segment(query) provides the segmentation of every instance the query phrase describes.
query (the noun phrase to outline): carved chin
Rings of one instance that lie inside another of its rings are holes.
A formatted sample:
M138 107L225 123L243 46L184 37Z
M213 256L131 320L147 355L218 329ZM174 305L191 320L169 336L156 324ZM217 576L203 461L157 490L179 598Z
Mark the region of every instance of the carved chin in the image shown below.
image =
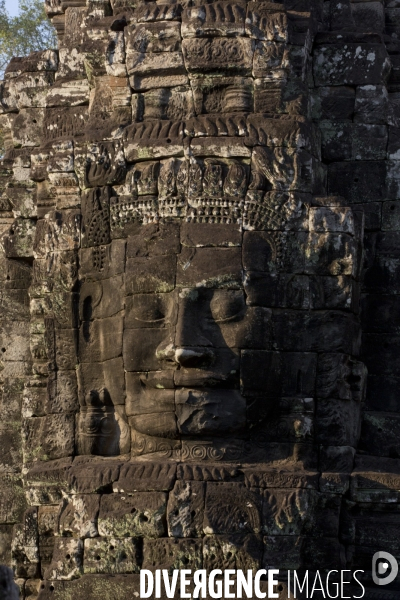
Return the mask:
M176 409L179 432L184 435L194 435L221 434L236 432L245 428L246 424L246 401L239 391L231 390L217 390L183 389L176 392Z
M149 436L170 439L178 439L182 436L187 435L191 437L220 434L227 434L244 430L246 426L246 400L238 391L232 390L208 389L192 389L184 388L176 391L175 398L175 411L170 411L140 415L131 418L130 423L136 431Z

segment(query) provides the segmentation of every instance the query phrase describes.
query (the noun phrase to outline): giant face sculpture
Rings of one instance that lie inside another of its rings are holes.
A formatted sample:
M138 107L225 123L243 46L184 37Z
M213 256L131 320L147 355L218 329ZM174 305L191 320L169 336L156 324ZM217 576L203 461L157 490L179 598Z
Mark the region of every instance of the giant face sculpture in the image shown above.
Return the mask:
M245 365L254 355L271 348L271 310L262 306L262 300L257 302L257 286L251 279L257 276L254 246L263 254L266 270L271 257L271 241L265 232L244 234L237 225L191 223L172 221L160 224L142 225L138 234L128 238L124 288L121 274L112 279L84 283L81 290L81 303L83 314L80 342L82 362L80 369L84 400L90 387L91 375L100 380L102 371L115 404L124 404L132 434L132 455L164 452L166 456L221 459L227 452L236 453L247 438L249 427L253 427L272 410L277 399L267 393L262 399L256 396L261 394L260 385ZM91 348L102 347L113 366L110 380L108 361L93 364ZM87 419L81 415L81 441L87 436L84 432ZM101 311L111 306L110 317ZM271 357L265 353L265 368ZM118 310L125 306L125 314ZM97 452L108 455L108 450Z
M164 179L168 179L173 201L179 180L183 217L160 217L156 207L161 197L153 196L153 210L146 214L146 196L127 200L105 193L106 187L85 193L83 215L83 246L81 257L80 317L78 375L81 412L78 421L78 452L108 456L132 452L132 456L165 457L181 460L273 460L291 457L296 441L312 454L314 395L317 375L318 351L346 347L351 353L353 340L340 337L352 316L344 314L338 330L330 333L317 311L312 319L316 331L306 331L310 314L301 311L328 307L350 309L352 300L352 276L355 266L354 225L351 213L347 212L346 235L325 236L309 231L310 219L336 219L339 211L332 208L311 208L300 194L248 190L258 212L269 208L270 215L257 223L253 217L242 227L247 183L245 166L238 161L213 160L210 166L179 167L186 174L186 187L173 159L164 164L158 179L154 179L160 165L154 162L145 183L156 195ZM138 206L123 234L114 227L124 203ZM92 245L94 240L104 241L109 209L111 213L110 233L119 235L107 245ZM149 168L139 163L128 172L128 180L136 181ZM187 197L193 171L197 179L196 201ZM215 204L199 215L193 205L208 202ZM322 259L312 248L318 238L323 244ZM298 320L283 331L285 315ZM234 184L227 178L231 172L243 174ZM213 187L204 194L205 183L214 180ZM252 178L267 187L267 181L261 176ZM100 223L97 219L100 211L107 215ZM339 321L341 312L330 314ZM300 312L284 313L288 307ZM224 209L229 200L234 208ZM169 166L170 178L164 173Z

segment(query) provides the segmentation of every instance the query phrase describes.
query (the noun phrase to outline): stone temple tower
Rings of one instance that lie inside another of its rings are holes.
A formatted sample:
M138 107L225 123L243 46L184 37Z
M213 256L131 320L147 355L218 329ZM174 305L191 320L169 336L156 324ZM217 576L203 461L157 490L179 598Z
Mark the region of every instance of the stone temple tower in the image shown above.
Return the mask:
M157 0L46 0L46 9L59 34L59 47L10 61L0 92L0 123L6 134L6 152L0 166L0 356L1 412L0 560L13 567L23 600L120 599L138 598L140 569L280 569L279 598L290 597L285 571L360 570L367 598L400 598L400 584L396 581L377 594L371 571L373 553L383 550L400 559L400 375L399 350L400 238L400 1L285 0L281 3L252 0ZM354 580L341 593L360 595Z

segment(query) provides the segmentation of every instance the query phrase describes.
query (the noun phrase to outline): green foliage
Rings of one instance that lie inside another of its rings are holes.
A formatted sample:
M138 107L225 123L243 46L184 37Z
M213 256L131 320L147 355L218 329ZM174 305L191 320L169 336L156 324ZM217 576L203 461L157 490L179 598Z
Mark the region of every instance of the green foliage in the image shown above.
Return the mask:
M43 0L19 0L19 13L15 18L9 15L5 6L5 0L0 0L0 78L2 78L6 67L13 56L25 56L35 51L57 47L57 38L55 30L45 13Z

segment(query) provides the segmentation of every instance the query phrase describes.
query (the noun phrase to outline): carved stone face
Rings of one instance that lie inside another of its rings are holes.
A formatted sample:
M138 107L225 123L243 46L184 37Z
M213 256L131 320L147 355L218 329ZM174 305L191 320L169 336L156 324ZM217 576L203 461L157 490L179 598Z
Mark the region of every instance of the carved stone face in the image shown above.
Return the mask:
M273 238L266 232L242 232L237 225L210 225L173 221L163 224L142 225L136 235L128 236L125 256L125 242L117 240L110 245L120 248L120 254L111 267L118 272L114 277L83 282L80 295L81 321L79 348L81 411L79 433L81 453L113 455L130 450L126 441L119 448L107 440L107 435L119 440L118 432L111 419L127 417L132 434L133 455L157 451L175 454L182 452L182 444L199 446L197 452L207 451L222 452L231 444L243 443L248 438L248 432L274 408L275 400L265 395L261 400L259 376L253 373L249 360L253 352L267 358L272 347L271 326L271 310L263 306L268 298L260 289L260 276L273 273L277 269L272 260ZM100 396L91 390L99 386L99 381L107 390ZM97 442L92 441L95 420L98 425ZM107 398L116 415L112 415L102 398Z
M246 400L240 389L240 355L242 350L268 344L270 317L269 309L248 307L242 281L241 248L183 248L180 254L170 256L177 265L175 290L162 294L136 294L129 298L130 307L128 321L133 329L126 332L124 342L125 365L130 371L127 377L127 397L132 426L138 433L167 438L221 436L238 434L246 429ZM135 268L135 258L131 265Z
M350 236L324 238L308 230L311 219L335 219L335 209L311 209L294 195L279 195L286 208L296 206L286 224L294 230L245 230L237 223L204 223L174 217L147 224L135 223L121 236L105 245L98 244L108 235L107 206L116 200L89 191L90 196L102 204L103 226L88 219L84 235L91 243L80 251L80 312L78 384L81 410L78 420L78 450L79 454L158 456L182 460L238 460L259 461L282 460L299 451L313 457L315 387L344 369L345 388L351 396L348 380L356 366L347 362L355 340L349 316L317 311L329 304L347 309L353 295L345 277L329 273L329 268L342 273L352 272L355 256ZM314 254L316 235L324 251ZM343 356L344 364L336 364L338 356ZM269 203L278 198L272 193ZM348 432L349 439L358 432Z

